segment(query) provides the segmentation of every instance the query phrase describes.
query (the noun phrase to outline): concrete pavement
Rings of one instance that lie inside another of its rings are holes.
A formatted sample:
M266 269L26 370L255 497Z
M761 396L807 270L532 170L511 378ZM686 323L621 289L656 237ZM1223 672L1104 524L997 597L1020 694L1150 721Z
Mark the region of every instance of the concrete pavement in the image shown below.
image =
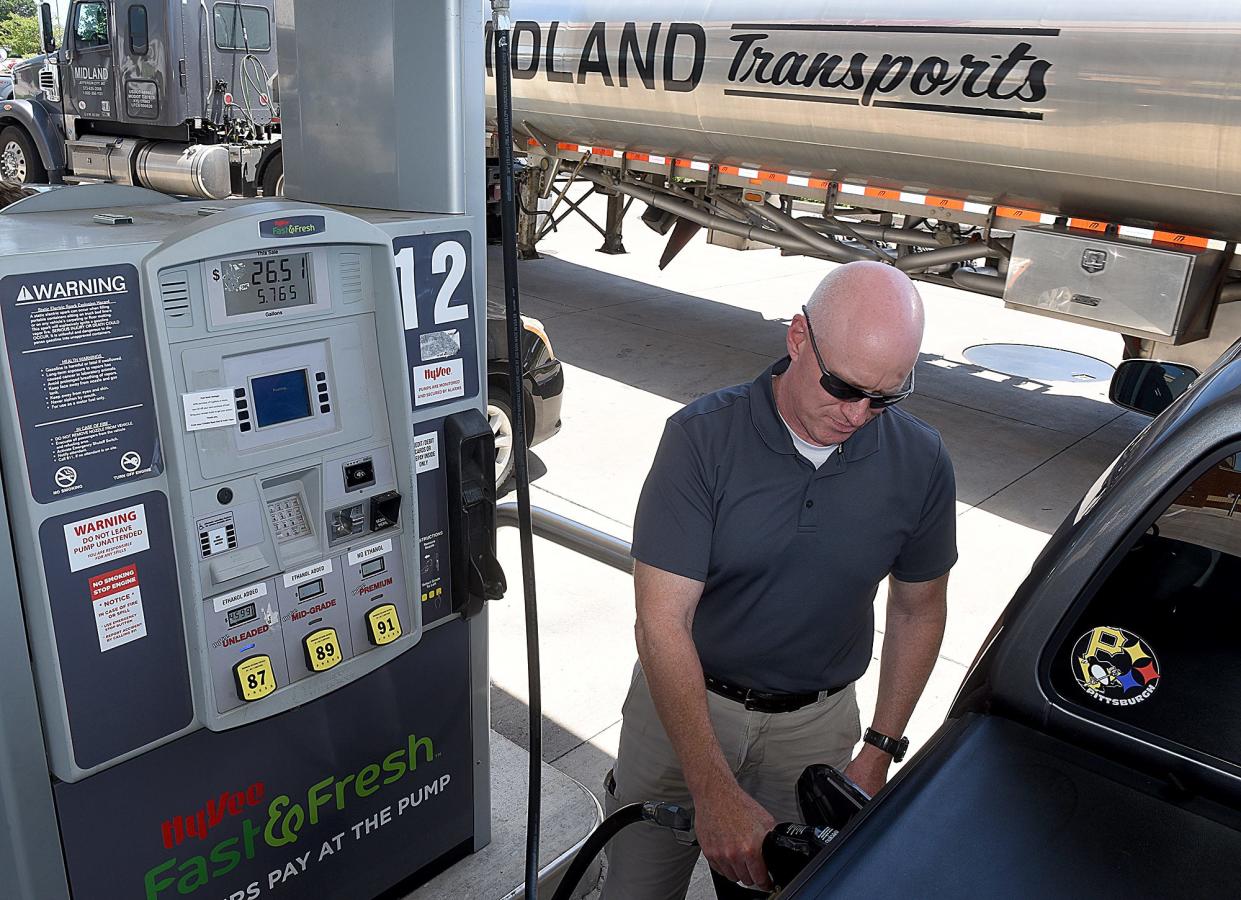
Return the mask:
M597 254L602 238L579 220L570 220L540 246L546 258L520 264L523 312L541 319L566 370L562 433L534 450L533 502L629 540L637 497L667 416L683 404L722 386L748 381L783 352L786 324L832 264L763 250L739 252L695 241L661 274L656 265L664 240L641 225L635 213L626 221L626 256ZM966 361L966 349L982 342L1038 344L1080 352L1116 365L1122 344L1117 335L1004 309L1000 301L938 286L921 285L928 323L916 394L905 407L940 430L954 459L958 482L959 562L951 578L949 623L940 659L907 733L916 749L936 728L977 649L1050 534L1109 462L1143 426L1145 420L1106 404L1106 384L1040 381L981 368ZM615 757L622 701L634 662L632 586L629 577L541 540L535 543L543 661L544 759L599 794L601 780ZM500 534L501 559L514 589L492 608L493 727L520 745L527 744L525 659L516 532L508 528ZM859 689L864 722L873 706L879 667L873 665ZM501 270L494 249L489 274L492 296L500 299ZM701 868L690 897L714 896ZM882 591L877 611L876 660L883 630Z

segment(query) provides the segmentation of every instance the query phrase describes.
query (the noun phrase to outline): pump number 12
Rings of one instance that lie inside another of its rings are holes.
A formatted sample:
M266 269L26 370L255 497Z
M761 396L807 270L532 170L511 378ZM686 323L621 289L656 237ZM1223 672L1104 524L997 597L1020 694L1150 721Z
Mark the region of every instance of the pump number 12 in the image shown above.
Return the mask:
M464 279L467 271L468 258L466 249L461 242L450 238L442 241L435 246L431 255L430 272L432 276L442 276L434 302L433 325L438 326L468 319L470 315L469 302L453 305L453 296ZM415 255L413 247L404 247L396 252L396 261L405 330L417 330L420 326L417 298L417 285L415 271Z

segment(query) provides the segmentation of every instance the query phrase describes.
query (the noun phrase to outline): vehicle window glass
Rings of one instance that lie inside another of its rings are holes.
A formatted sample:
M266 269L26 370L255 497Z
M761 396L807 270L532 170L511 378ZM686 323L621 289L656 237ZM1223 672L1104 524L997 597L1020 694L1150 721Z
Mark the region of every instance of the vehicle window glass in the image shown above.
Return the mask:
M261 7L243 5L239 3L219 3L214 6L214 34L216 46L221 50L232 51L266 51L271 49L271 23L269 10Z
M130 50L133 55L142 56L146 54L148 49L148 27L147 8L142 5L130 6L128 13L128 23Z
M87 2L78 4L74 27L75 44L81 49L108 45L108 8L105 2Z
M1051 660L1051 681L1057 692L1073 704L1106 718L1109 725L1139 729L1233 763L1241 763L1241 609L1235 598L1241 579L1241 472L1236 454L1218 459L1165 508L1152 525L1123 556L1087 604Z

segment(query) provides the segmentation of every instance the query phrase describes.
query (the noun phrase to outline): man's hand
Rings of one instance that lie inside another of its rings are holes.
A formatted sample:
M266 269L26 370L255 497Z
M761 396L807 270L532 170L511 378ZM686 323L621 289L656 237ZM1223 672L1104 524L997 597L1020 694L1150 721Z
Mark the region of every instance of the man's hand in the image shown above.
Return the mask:
M886 783L892 757L883 751L868 744L864 744L856 757L848 764L843 773L872 798Z
M767 890L772 888L761 850L764 838L776 823L768 811L734 783L721 787L710 796L700 799L696 798L695 827L698 842L711 867L721 875L731 880Z

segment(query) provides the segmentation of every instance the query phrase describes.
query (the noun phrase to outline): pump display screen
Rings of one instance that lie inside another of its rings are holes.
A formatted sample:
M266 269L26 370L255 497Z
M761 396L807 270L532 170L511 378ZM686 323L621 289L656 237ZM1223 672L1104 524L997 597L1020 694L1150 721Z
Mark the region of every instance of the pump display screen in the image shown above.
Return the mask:
M227 610L227 627L231 628L256 618L257 612L255 603L251 603L238 607Z
M311 416L311 403L306 369L299 369L258 377L251 379L251 391L257 423L260 428L305 418Z
M311 253L299 253L226 260L219 263L226 316L236 316L313 304L311 267Z

